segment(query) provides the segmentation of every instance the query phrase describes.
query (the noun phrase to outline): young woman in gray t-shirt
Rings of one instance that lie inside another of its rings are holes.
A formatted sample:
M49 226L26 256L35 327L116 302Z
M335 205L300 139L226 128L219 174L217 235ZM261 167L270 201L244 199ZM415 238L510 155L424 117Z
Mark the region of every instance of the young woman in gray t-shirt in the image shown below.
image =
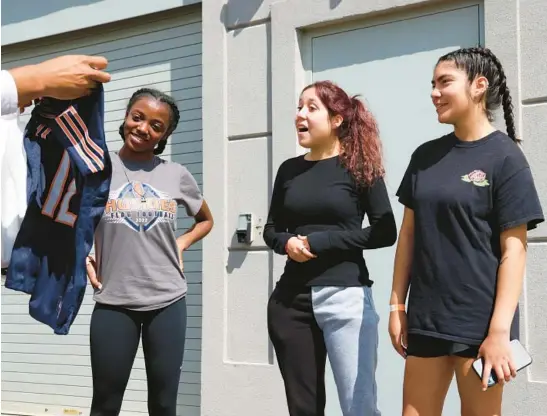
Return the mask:
M124 143L120 151L112 156L113 169L109 199L95 234L96 259L88 258L87 270L91 283L95 290L94 299L96 303L91 319L90 338L93 385L92 416L118 414L142 333L142 340L148 383L148 407L150 416L175 416L178 388L184 349L186 326L186 303L187 283L183 271L182 252L207 235L213 226L212 216L195 180L188 170L180 164L164 160L157 156L163 152L168 138L176 128L180 117L178 108L173 99L160 91L144 88L135 92L129 102L120 132ZM179 237L175 237L178 205L183 205L188 215L195 217L196 224Z

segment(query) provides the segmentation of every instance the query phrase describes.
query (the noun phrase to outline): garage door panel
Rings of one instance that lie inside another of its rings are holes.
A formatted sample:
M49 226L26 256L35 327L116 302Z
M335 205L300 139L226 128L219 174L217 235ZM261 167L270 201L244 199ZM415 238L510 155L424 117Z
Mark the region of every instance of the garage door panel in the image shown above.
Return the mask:
M128 99L134 91L136 89L145 86L151 88L155 88L165 92L176 91L197 88L201 88L201 76L194 76L196 77L191 77L174 80L170 80L162 82L156 82L152 81L145 84L141 84L139 87L130 89L120 90L119 89L110 91L107 87L108 84L105 85L105 91L108 92L108 99L113 100Z
M201 22L198 13L181 13L179 16L177 12L178 19L174 19L163 14L156 17L144 17L137 23L129 21L98 28L94 28L79 32L72 33L69 44L63 36L38 40L20 45L10 45L10 55L2 58L2 65L11 65L14 61L18 65L30 63L50 58L59 54L79 53L94 54L100 54L117 49L122 45L133 46L140 43L147 43L157 41L162 34L168 37L174 37L199 33L201 29Z
M58 391L58 386L52 384L50 378L50 382L35 383L29 382L22 382L12 381L8 383L2 382L2 387L3 391L10 391L27 393L55 395ZM124 394L124 398L129 401L143 402L142 390L146 391L147 387L146 381L138 381L132 380L128 385ZM74 396L83 397L92 397L92 388L89 384L85 386L70 384L64 384L64 386L69 387ZM199 395L199 390L200 386L195 384L186 384L180 386L179 394L184 395ZM58 382L63 382L63 379L57 379Z
M201 99L201 88L200 86L181 89L171 89L171 85L164 85L165 88L158 87L157 83L153 88L160 88L164 92L170 94L178 102L191 99ZM105 102L105 106L112 102L116 101L118 102L114 104L116 109L125 108L127 104L129 99L134 91L132 90L130 91L125 91L125 94L121 93L113 93L113 97L107 96L108 101Z
M138 89L151 83L156 83L171 82L201 76L201 66L197 66L175 69L166 68L158 72L127 78L128 77L119 79L114 75L112 80L104 86L106 92L111 92L128 89Z
M194 34L185 36L142 44L137 43L133 46L129 47L120 47L109 51L99 52L113 62L118 60L130 58L136 55L144 55L160 51L172 50L177 49L182 52L181 55L185 55L190 48L200 50L201 38L201 34Z
M114 70L109 65L109 72L113 75L113 79L111 82L113 83L119 80L147 75L157 73L161 73L165 71L173 71L181 69L186 69L191 70L191 68L200 67L202 58L200 54L185 56L177 58L177 53L167 61L135 68L122 68ZM196 68L195 71L202 71Z
M83 397L79 397L68 395L54 395L18 392L6 390L2 389L2 406L5 407L7 403L5 402L25 403L34 404L43 404L44 408L48 408L50 405L61 406L68 408L81 408L83 409L89 407L91 402L89 398Z
M72 33L61 42L56 38L3 48L2 53L2 67L7 68L40 61L64 53L104 54L109 60L109 71L113 76L113 81L105 85L105 133L110 152L119 150L122 144L118 129L123 120L127 103L134 92L141 87L154 87L172 95L178 103L181 113L180 125L171 137L162 158L185 164L201 187L202 182L201 63L201 34L200 11L194 8L194 13L172 11L162 17L144 18L136 22L117 24L115 31L110 24L104 31L100 28L82 33ZM28 295L2 288L2 412L12 411L28 414L63 414L66 410L74 409L84 416L88 414L92 389L89 350L89 325L93 308L92 289L88 286L83 304L68 336L54 335L51 329L30 317L28 313ZM185 272L188 282L188 322L186 348L178 398L178 414L188 416L199 412L201 371L201 268L201 244L197 244L185 255ZM122 416L142 415L147 413L146 402L146 377L142 348L139 347L122 409ZM179 213L177 236L193 223L182 208ZM22 116L23 122L30 118L31 107Z
M189 45L191 46L177 47L171 49L155 51L140 55L136 57L128 57L122 60L115 58L109 61L109 70L115 74L119 71L130 69L138 69L145 66L152 65L159 62L168 62L177 59L177 57L184 56L190 58L201 57L201 47L198 45Z
M105 117L109 117L109 113L112 112L120 111L124 113L129 99L131 94L128 94L128 97L124 100L109 101L105 101ZM202 101L201 97L182 100L177 100L177 104L179 105L179 108L185 109L192 110L196 109L201 110ZM175 94L171 94L174 98L175 98Z

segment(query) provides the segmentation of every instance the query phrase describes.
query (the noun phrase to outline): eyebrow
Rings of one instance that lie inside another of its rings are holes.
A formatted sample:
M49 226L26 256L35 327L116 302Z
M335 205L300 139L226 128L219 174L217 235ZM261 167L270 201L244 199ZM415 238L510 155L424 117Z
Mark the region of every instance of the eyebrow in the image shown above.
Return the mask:
M439 82L442 81L447 78L451 78L451 76L447 74L442 74L444 75L439 76L436 81L435 79L431 80L431 84L434 85L435 85L435 82Z

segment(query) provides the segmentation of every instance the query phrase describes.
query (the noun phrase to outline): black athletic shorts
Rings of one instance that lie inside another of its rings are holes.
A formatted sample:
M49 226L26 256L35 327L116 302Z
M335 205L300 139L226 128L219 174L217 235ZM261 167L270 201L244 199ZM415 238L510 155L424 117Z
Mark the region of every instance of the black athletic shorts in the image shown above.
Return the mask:
M407 356L412 356L424 358L428 358L446 356L455 356L467 358L477 358L480 345L471 345L418 334L408 334L407 351Z

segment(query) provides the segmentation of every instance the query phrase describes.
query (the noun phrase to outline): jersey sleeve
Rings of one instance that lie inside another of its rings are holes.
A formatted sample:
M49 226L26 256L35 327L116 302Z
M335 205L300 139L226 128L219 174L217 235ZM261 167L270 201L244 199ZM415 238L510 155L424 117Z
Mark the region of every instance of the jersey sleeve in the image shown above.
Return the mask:
M315 254L323 254L331 250L335 250L372 249L386 247L394 244L397 237L396 225L392 209L384 180L381 178L375 181L372 185L361 192L360 197L360 204L364 210L369 220L369 226L360 230L351 230L345 231L331 230L315 232L308 234L308 240L311 251Z
M77 166L79 172L84 176L104 171L106 162L105 157L107 151L103 127L97 123L102 123L102 117L99 117L101 121L96 122L89 117L84 117L89 120L87 124L83 121L82 117L74 107L70 107L47 123L38 127L36 131L36 136L45 139L49 139L50 133L53 133L53 138L59 141L68 153L72 162ZM86 108L84 111L90 112Z
M187 168L181 165L182 170L180 180L180 191L182 195L182 201L189 215L194 216L198 213L201 208L203 201L203 197L196 181L192 174L191 174Z
M528 230L536 228L538 224L544 221L544 216L535 185L531 170L523 154L518 154L509 156L505 159L503 165L498 173L498 177L494 184L493 201L493 205L500 232L526 223Z
M284 195L284 172L287 166L284 162L279 168L274 183L268 215L266 223L264 227L263 237L267 246L272 249L275 253L283 255L286 254L285 247L289 239L295 235L288 232L287 229L287 224L283 215Z

